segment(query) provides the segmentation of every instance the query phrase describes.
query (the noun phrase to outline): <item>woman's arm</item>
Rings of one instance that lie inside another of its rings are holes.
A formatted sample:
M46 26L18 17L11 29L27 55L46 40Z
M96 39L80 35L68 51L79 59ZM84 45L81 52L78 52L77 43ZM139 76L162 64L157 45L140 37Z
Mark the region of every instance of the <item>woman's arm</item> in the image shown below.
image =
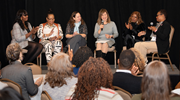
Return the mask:
M94 31L94 36L96 39L99 35L101 31L100 27L99 27L98 23L96 23Z
M15 40L19 42L24 41L32 34L32 31L28 32L30 33L25 34L25 35L21 33L21 29L22 30L18 23L15 23L13 27L12 34L14 36Z
M62 41L63 37L63 32L60 24L58 24L59 33L59 37L58 35L57 39L61 39Z
M68 24L66 28L66 38L72 38L73 36L74 35L70 33L71 31L70 24Z
M115 23L113 21L113 33L112 38L114 38L118 37L119 33L118 35L118 31Z
M79 34L84 38L86 37L88 33L86 24L85 23L83 29L82 33Z

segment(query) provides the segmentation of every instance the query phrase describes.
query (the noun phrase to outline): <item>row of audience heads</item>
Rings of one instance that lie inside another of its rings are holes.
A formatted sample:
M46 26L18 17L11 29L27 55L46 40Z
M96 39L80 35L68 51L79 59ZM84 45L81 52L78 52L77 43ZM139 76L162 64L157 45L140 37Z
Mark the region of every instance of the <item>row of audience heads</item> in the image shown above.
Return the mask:
M93 54L90 48L86 47L81 47L75 54L73 58L72 63L76 65L76 67L80 67L77 78L78 76L77 88L81 88L80 89L76 89L74 93L73 98L77 98L78 94L82 95L81 91L88 91L88 93L83 96L87 97L90 97L95 98L92 96L97 95L97 91L93 92L94 90L99 89L102 87L109 88L113 89L112 83L113 79L113 74L109 65L103 58L93 58ZM145 69L141 66L140 68L140 65L144 65L143 60L140 53L134 49L132 47L131 49L123 51L121 53L118 60L119 64L119 68L130 70L134 65L139 67L139 69L144 69L141 88L142 92L142 98L150 98L155 95L159 93L164 95L163 96L165 97L169 96L171 90L169 77L167 67L163 62L159 61L153 61L148 64ZM48 72L45 79L45 85L47 81L53 89L55 86L60 87L66 84L65 78L71 77L75 76L74 75L73 71L72 73L73 67L69 59L69 55L66 54L62 52L61 52L56 55L52 57L51 61L48 64ZM6 54L8 59L12 61L20 60L20 55L21 51L20 47L17 43L13 43L8 46L6 50Z

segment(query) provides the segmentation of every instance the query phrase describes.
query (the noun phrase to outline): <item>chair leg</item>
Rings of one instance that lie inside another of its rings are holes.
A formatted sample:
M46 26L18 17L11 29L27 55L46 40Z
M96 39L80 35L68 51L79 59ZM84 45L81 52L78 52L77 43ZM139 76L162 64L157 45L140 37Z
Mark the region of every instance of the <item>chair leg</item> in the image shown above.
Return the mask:
M160 58L158 53L157 52L157 56L160 62Z
M42 66L42 53L40 53L40 62L39 60L40 64L39 62L41 68Z
M94 50L94 58L96 58L96 50Z
M153 62L154 58L155 53L153 53L152 56L152 60Z
M114 59L115 69L117 64L116 61L116 50L114 50Z
M39 65L39 58L37 56L37 65Z
M174 69L171 62L169 55L166 53L166 55L168 58L170 65L172 69L173 72L174 70Z

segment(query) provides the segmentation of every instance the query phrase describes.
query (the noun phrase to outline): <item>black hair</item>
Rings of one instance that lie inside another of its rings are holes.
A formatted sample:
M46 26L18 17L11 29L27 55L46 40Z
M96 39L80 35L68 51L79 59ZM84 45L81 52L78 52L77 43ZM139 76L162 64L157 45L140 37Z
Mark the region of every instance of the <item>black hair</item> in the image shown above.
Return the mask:
M74 55L72 60L72 64L76 65L76 67L81 67L81 66L85 61L89 59L89 57L93 57L93 54L90 48L86 46L83 46L79 48Z
M25 100L23 98L17 91L10 87L5 87L4 89L0 90L0 100Z
M21 17L26 14L28 14L26 10L18 10L17 14L16 15L15 22L13 23L16 23L17 22L20 26L22 29L23 31L25 29L24 24L22 22ZM26 21L25 20L25 24L28 29L28 22Z
M134 55L133 51L129 50L124 50L126 51L121 52L119 59L120 68L121 67L122 67L126 69L130 69L132 66L135 60L135 53Z
M49 14L53 14L54 16L54 14L51 8L50 8L47 13L47 17L46 15L47 19Z
M167 17L167 11L165 9L162 9L158 11L165 16L166 19Z

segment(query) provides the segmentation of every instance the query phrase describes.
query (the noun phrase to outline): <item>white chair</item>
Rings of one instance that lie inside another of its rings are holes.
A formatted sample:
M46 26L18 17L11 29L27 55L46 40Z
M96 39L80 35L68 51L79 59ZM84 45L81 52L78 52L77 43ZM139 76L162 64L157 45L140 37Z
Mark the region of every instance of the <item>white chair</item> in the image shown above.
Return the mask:
M116 69L116 63L117 65L116 60L116 51L115 46L110 47L112 48L108 48L108 52L114 52L114 63ZM96 50L94 50L94 58L96 58Z

